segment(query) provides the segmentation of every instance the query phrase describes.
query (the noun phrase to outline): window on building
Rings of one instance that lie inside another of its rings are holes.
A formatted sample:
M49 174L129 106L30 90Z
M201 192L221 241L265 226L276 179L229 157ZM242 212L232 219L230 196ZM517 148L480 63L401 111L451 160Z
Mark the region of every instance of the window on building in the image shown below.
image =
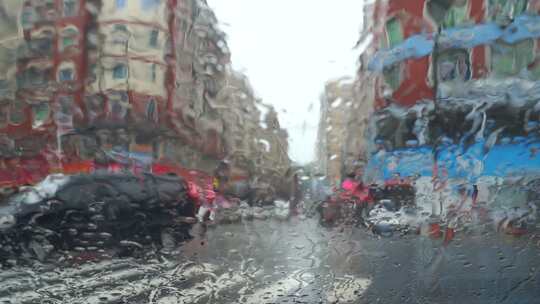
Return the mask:
M89 96L85 97L85 102L87 114L90 121L94 121L95 120L101 115L104 113L104 98L98 95L93 95L95 96Z
M530 71L533 78L533 79L538 80L540 80L540 60L538 59L537 58L530 66L529 72Z
M491 47L492 51L492 68L496 75L501 76L507 76L516 75L534 61L534 41L529 39L530 40L525 40L512 45L501 42L496 44Z
M97 47L99 38L98 38L99 36L97 32L96 28L92 28L87 31L86 39L88 48L93 48Z
M443 27L448 28L455 27L467 23L469 14L469 8L468 1L455 1L460 3L456 3L451 6L446 13L445 18L443 22Z
M146 110L146 119L151 122L157 122L158 118L158 115L157 104L154 98L148 101L148 102Z
M469 0L430 0L428 3L428 10L430 15L438 24L445 28L455 27L460 25L465 24L469 21Z
M152 64L151 67L151 78L152 82L155 82L157 77L157 66L156 64Z
M57 125L63 128L73 128L73 122L74 102L72 96L60 96L58 97L54 116L54 120Z
M384 69L383 74L386 84L393 90L397 90L399 87L401 83L401 65L397 64L390 67Z
M126 44L129 38L129 32L125 24L115 24L113 28L112 36L112 40L114 44Z
M128 0L116 0L116 8L117 10L124 9L126 7L127 1Z
M24 29L27 29L32 27L33 21L33 13L32 8L25 8L22 13L21 16L21 24Z
M53 42L52 38L40 38L38 39L34 39L28 42L29 47L32 53L42 56L48 56L52 54L53 46Z
M25 111L25 103L22 101L14 101L11 105L9 112L10 123L13 125L19 125L25 122L26 118Z
M64 50L69 47L77 45L78 37L78 31L74 28L67 28L62 31L61 36L61 45L59 49Z
M32 67L28 69L21 75L21 81L23 81L19 84L23 86L23 87L27 87L27 85L36 86L44 84L47 82L47 78L48 74L46 70L41 70L34 67Z
M182 32L186 32L188 27L188 24L186 20L182 19L180 25L180 29Z
M204 84L205 92L209 94L211 97L215 97L217 95L218 91L218 86L214 78L209 77L204 80Z
M387 22L386 27L386 31L388 43L388 47L392 47L398 44L403 41L403 31L401 23L399 19L397 18L392 18Z
M142 9L153 9L159 5L160 4L160 0L141 0L141 5Z
M514 4L511 9L511 11L513 18L517 17L518 15L522 14L527 10L528 2L527 0L515 0L514 3ZM507 1L510 2L512 1Z
M129 99L127 93L123 92L119 92L113 94L109 96L108 104L109 108L109 112L113 120L122 120L126 117L128 109L129 103Z
M45 7L48 9L54 9L55 7L55 1L53 0L45 0Z
M471 79L471 69L470 64L469 53L465 50L451 50L442 53L438 56L437 60L438 68L438 76L440 81L444 81L459 80L463 81Z
M158 46L159 30L155 29L151 31L150 36L149 45L152 47L156 47Z
M0 103L0 128L4 128L8 125L9 115L9 106L7 103L3 102L4 103Z
M128 31L126 25L122 24L114 24L113 29L115 31L127 32Z
M163 151L163 143L158 141L154 141L153 143L152 141L152 157L157 160L157 159L161 159L164 154Z
M170 38L170 37L166 39L164 49L165 56L168 56L172 55L172 42Z
M72 113L74 101L72 96L62 96L58 98L58 102L60 111L61 112L65 114L70 114Z
M74 79L74 74L73 69L69 68L63 68L65 69L61 69L59 73L59 81L63 82L68 81L73 81Z
M78 15L78 0L64 0L63 3L63 14L65 17L69 17Z
M526 11L528 2L527 0L489 0L489 15L493 21L496 21L497 23L506 24L510 23L513 19Z
M116 79L123 79L127 78L128 71L127 70L127 66L124 64L117 64L113 69L113 78Z
M32 126L34 128L38 128L42 126L49 121L50 113L50 109L48 103L44 102L42 102L32 106L32 115L33 119Z
M63 37L62 40L62 48L64 49L70 46L71 46L75 45L75 41L74 37Z
M198 44L198 48L200 51L204 51L208 49L209 44L207 40L203 39L204 40L199 40Z
M398 44L402 42L404 38L403 35L403 30L401 22L398 18L391 18L386 24L386 34L387 38L386 41L387 45L383 45L383 47L393 47ZM401 83L401 66L398 64L384 69L383 74L386 84L393 90L397 90Z
M9 80L5 79L0 79L0 92L2 92L4 90L8 90L9 88Z
M89 67L88 71L88 75L87 76L89 80L96 80L97 78L97 64L91 64Z

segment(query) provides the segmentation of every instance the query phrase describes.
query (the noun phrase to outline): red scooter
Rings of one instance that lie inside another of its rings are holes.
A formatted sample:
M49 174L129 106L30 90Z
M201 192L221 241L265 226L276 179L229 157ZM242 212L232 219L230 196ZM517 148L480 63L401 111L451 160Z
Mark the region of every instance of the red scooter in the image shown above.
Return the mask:
M365 187L361 184L355 184L352 188L335 190L333 194L325 201L318 206L318 212L319 210L321 224L330 225L342 220L350 219L357 224L361 224L364 223L364 211L367 211L373 202L370 189L371 188Z

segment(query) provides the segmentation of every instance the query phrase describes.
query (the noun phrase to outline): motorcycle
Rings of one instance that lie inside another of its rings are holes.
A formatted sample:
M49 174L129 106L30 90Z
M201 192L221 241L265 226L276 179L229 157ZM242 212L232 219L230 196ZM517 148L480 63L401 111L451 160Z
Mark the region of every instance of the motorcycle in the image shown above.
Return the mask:
M317 208L318 214L319 212L320 223L325 226L333 225L337 223L342 222L360 225L364 223L364 218L372 204L371 201L371 196L369 192L364 195L360 195L357 193L351 193L350 191L336 190L333 195L329 196L325 201L320 202Z

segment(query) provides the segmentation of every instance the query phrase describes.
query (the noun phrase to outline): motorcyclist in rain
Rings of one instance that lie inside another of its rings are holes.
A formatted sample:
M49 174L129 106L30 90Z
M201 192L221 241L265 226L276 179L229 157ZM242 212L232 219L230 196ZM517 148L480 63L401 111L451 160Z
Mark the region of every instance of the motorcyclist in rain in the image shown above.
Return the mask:
M364 185L362 178L364 171L363 166L358 166L354 172L349 173L347 177L343 182L341 186L343 191L341 197L342 201L348 201L354 204L354 216L357 225L363 224L364 222L363 212L373 201L370 191L368 186Z
M402 178L400 173L396 172L392 174L392 178L387 180L385 183L385 186L388 187L393 187L401 185L404 182Z
M199 222L206 222L207 219L211 221L215 220L215 204L216 194L213 189L212 185L206 185L204 189L200 187L196 184L192 182L188 182L188 195L195 203L198 209L197 214L197 218ZM204 180L200 182L204 184Z

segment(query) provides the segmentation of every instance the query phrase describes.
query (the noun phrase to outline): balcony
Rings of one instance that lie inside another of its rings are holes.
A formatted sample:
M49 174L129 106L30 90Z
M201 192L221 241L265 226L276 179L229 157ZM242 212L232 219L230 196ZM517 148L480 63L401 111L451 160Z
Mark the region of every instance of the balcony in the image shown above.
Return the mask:
M50 69L46 68L44 69L40 69L36 67L30 67L25 70L17 76L17 87L20 89L30 89L34 90L39 89L46 89L49 85L49 80L52 74Z
M30 41L29 44L29 49L30 56L35 58L40 57L51 57L53 53L53 43L52 39L44 38L40 39L38 39Z
M9 82L9 80L5 79L0 79L0 98L5 99L3 98L8 98L13 94L13 90Z

